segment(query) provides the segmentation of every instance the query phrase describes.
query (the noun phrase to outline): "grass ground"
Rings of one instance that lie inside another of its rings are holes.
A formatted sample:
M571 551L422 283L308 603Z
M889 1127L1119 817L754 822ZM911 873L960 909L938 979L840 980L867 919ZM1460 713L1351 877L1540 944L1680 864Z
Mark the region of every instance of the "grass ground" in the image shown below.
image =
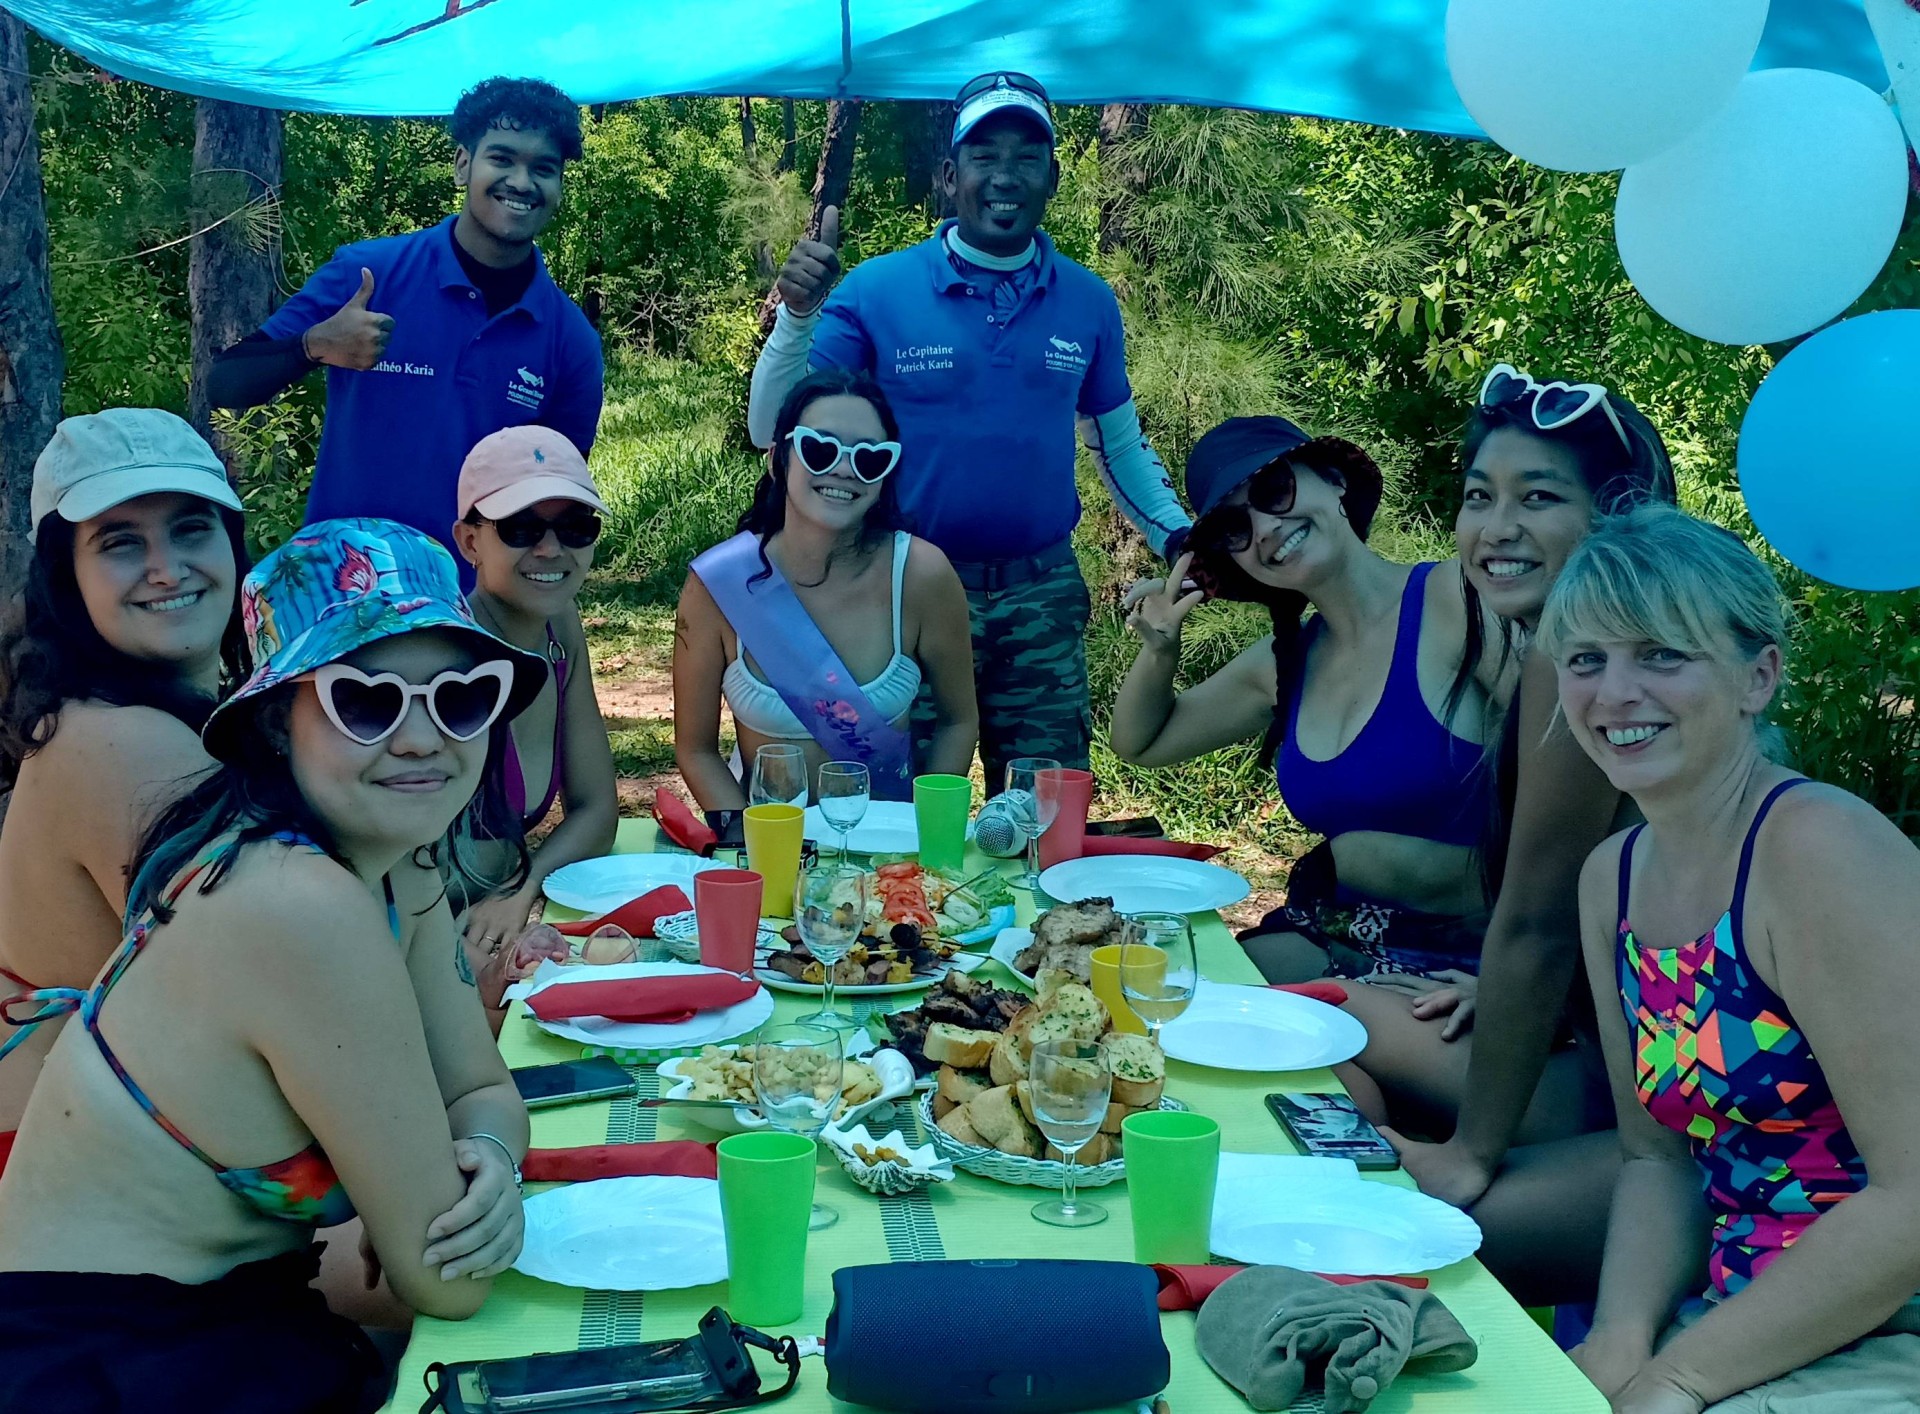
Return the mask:
M609 366L607 408L592 462L610 512L600 565L581 601L601 704L609 725L625 815L647 814L655 786L667 784L683 793L674 764L670 675L674 601L691 557L728 535L759 471L740 424L745 393L740 379L728 369L630 354ZM1105 746L1105 710L1133 654L1118 612L1120 594L1155 563L1135 534L1124 525L1094 478L1082 476L1087 513L1075 542L1097 606L1087 636L1095 725L1096 818L1156 816L1171 836L1223 845L1225 862L1252 882L1255 894L1228 916L1236 925L1250 922L1276 903L1290 865L1311 842L1281 806L1251 742L1175 768L1147 771L1122 764ZM1189 671L1202 677L1266 630L1263 616L1243 606L1213 606L1197 615L1189 645Z

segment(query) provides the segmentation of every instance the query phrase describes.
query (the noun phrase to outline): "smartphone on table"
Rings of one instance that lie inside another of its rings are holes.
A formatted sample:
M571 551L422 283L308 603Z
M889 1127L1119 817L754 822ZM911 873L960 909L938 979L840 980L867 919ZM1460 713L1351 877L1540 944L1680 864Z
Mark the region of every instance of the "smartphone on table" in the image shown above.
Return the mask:
M1295 1142L1311 1156L1347 1158L1360 1169L1381 1170L1399 1167L1398 1154L1344 1093L1309 1092L1268 1094L1265 1101L1269 1109Z
M510 1073L526 1106L531 1109L630 1095L638 1089L636 1079L612 1059L603 1056L578 1060L513 1069Z

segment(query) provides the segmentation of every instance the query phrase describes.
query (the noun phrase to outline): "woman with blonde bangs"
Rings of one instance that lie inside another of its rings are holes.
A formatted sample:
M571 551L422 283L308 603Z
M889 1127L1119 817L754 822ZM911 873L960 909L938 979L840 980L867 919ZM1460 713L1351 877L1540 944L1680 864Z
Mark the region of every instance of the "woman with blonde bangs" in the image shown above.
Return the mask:
M1920 854L1883 815L1846 791L1811 781L1768 758L1766 712L1781 686L1786 620L1775 580L1738 537L1667 508L1648 506L1598 529L1574 552L1547 603L1538 646L1555 664L1561 709L1573 738L1646 820L1600 845L1582 871L1579 895L1583 950L1594 996L1623 1149L1593 1331L1573 1356L1620 1414L1751 1414L1784 1409L1909 1410L1920 1406L1920 1148L1920 1059L1909 1042L1908 1000L1920 992Z

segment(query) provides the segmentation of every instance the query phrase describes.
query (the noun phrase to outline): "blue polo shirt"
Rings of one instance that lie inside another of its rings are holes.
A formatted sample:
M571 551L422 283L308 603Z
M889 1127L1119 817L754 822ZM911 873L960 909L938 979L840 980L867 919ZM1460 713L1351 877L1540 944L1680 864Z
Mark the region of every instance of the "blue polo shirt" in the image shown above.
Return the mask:
M897 493L917 532L962 563L1024 558L1066 541L1081 514L1075 478L1076 415L1100 416L1130 400L1120 311L1110 287L1089 269L1058 253L1045 233L1036 233L1040 268L1033 287L1008 316L996 312L989 287L970 283L946 256L947 222L926 242L860 263L841 280L824 305L808 358L812 367L854 367L874 374L899 421L903 450Z
M344 246L262 326L268 338L292 338L338 311L360 287L363 266L375 277L369 309L394 317L393 334L381 362L367 372L328 367L325 423L306 513L307 521L373 515L408 524L452 547L458 473L465 456L480 439L507 426L536 423L563 433L585 454L595 438L603 394L603 361L599 337L577 306L555 285L536 250L537 271L521 300L492 319L454 254L451 217L433 228ZM455 553L467 583L471 572Z

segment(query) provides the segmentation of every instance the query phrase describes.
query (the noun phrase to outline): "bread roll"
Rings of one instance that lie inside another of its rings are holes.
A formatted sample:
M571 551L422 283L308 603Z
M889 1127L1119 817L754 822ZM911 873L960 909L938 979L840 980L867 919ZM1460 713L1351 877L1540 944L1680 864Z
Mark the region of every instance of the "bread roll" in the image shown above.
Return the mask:
M1098 1165L1107 1162L1117 1155L1117 1137L1097 1133L1075 1156L1074 1162L1081 1167ZM1066 1162L1066 1155L1049 1142L1043 1152L1046 1159L1057 1162Z
M947 1022L937 1022L928 1028L923 1047L926 1057L930 1060L960 1069L972 1069L986 1067L996 1039L993 1032L967 1030Z
M958 1103L942 1095L936 1094L931 1107L933 1116L937 1124L958 1107Z
M1113 1075L1112 1097L1117 1101L1138 1109L1158 1104L1165 1087L1165 1057L1151 1037L1124 1033L1111 1033L1101 1043Z
M1111 1135L1117 1135L1125 1118L1138 1110L1116 1101L1109 1104L1099 1132Z
M1037 1125L1037 1120L1034 1109L1030 1081L1020 1080L1012 1085L1019 1110L1028 1121Z
M955 1070L951 1065L942 1065L937 1073L937 1095L953 1104L964 1104L991 1086L988 1079L976 1072Z
M1021 1049L1018 1038L1010 1033L1002 1033L996 1040L989 1062L989 1074L992 1084L996 1086L1013 1084L1026 1078L1028 1074L1028 1063Z
M1036 1158L1044 1146L1039 1133L1021 1112L1013 1088L1004 1086L990 1089L969 1102L966 1108L969 1120L976 1131L993 1147L1006 1154Z
M970 1123L967 1106L956 1106L938 1121L936 1126L958 1143L975 1148L993 1148Z
M1054 1041L1098 1042L1108 1029L1110 1017L1106 1007L1090 989L1077 983L1068 983L1057 988L1039 1008L1039 1015L1027 1029L1025 1050L1030 1057L1033 1045Z

